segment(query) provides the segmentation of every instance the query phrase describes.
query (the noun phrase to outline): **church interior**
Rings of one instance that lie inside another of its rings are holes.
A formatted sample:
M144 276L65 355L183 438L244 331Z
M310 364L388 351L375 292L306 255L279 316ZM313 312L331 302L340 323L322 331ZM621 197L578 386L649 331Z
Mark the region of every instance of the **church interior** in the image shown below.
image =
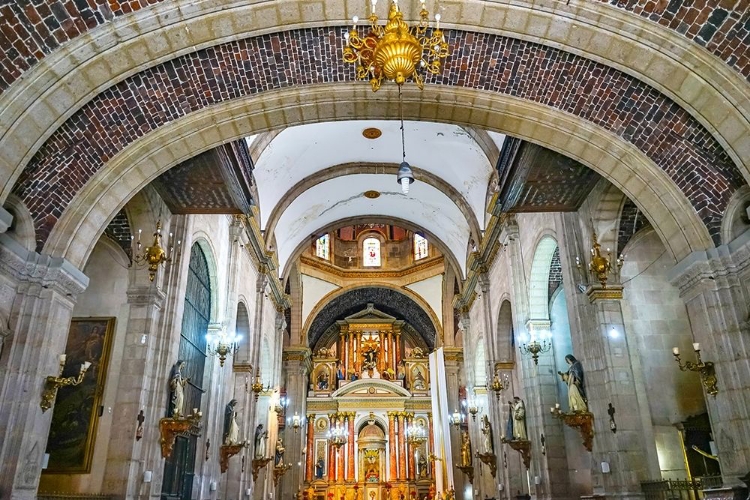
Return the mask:
M19 0L0 4L0 500L545 500L747 500L750 472L750 3L742 0Z

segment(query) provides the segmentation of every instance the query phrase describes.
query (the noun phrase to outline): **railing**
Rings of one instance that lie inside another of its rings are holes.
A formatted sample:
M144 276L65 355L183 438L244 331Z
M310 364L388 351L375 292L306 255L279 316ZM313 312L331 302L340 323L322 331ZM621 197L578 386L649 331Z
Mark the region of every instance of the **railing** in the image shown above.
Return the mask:
M50 493L46 494L38 494L36 498L39 500L112 500L113 497L108 495L96 494L88 494L66 493Z
M642 490L645 495L645 500L704 500L703 489L719 487L722 484L720 476L707 476L688 480L675 480L669 479L665 480L649 481L641 483Z

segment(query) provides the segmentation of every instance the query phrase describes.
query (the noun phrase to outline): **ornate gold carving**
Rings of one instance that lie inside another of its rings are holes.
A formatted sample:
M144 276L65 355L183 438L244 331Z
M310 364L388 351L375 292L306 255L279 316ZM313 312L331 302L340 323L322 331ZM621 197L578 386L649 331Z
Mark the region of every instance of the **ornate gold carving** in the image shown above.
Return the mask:
M457 468L463 472L467 477L469 480L469 482L473 484L474 473L474 469L473 465L467 465L465 466L457 466Z
M530 468L531 450L531 442L528 440L508 440L502 437L502 442L509 445L513 449L521 454L524 465L528 470Z
M261 469L265 467L271 460L271 458L266 458L262 459L256 459L252 460L251 464L252 468L252 473L253 481L255 482Z
M286 472L290 467L291 469L291 464L280 464L282 465L275 466L273 470L273 476L274 486L277 486L279 480Z
M160 440L162 457L167 458L171 455L176 437L179 434L186 433L192 429L196 430L200 428L200 423L202 415L200 411L186 417L170 418L163 418L159 420Z
M244 441L243 443L238 444L234 445L223 445L219 447L219 455L220 467L221 473L225 473L228 468L229 458L238 454L242 449L245 445Z
M380 129L373 127L369 127L365 129L364 129L362 133L363 136L368 139L375 139L379 138L382 134L382 132Z
M487 465L490 469L493 478L497 477L496 476L497 470L497 465L496 463L497 459L495 453L477 453L477 457L481 460L481 462ZM526 466L528 470L528 465L526 465ZM526 464L526 461L523 462Z
M554 411L553 415L562 420L569 427L578 429L582 437L585 448L590 452L592 451L593 438L594 434L593 425L593 414L589 412L574 412L566 413L559 411Z
M433 268L444 264L444 257L440 256L429 258L417 264L401 270L375 271L363 271L359 270L353 271L345 270L337 267L325 261L317 260L303 254L300 258L300 264L311 267L335 276L347 279L354 279L369 278L373 279L392 278L401 278Z
M588 287L586 291L588 297L591 303L594 303L599 300L621 300L623 297L623 287L620 285L610 285L605 288L601 285L595 284Z

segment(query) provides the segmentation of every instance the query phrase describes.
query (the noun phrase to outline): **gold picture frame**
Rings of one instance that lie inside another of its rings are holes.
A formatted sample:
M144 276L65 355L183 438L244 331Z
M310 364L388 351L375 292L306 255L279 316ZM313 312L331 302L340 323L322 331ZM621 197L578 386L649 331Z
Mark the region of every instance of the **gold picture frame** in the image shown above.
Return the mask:
M58 391L54 405L47 447L49 458L48 466L42 473L49 474L87 474L91 471L97 431L112 342L114 337L115 317L89 317L85 318L72 318L65 352L67 360L63 376L77 375L82 363L86 361L92 363L81 384L62 388Z

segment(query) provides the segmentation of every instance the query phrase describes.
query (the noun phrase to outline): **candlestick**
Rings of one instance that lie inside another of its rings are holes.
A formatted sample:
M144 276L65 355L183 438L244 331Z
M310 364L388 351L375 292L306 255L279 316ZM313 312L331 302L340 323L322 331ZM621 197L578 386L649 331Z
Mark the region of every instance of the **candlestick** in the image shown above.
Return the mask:
M679 355L679 348L677 347L673 347L672 351L675 356Z

